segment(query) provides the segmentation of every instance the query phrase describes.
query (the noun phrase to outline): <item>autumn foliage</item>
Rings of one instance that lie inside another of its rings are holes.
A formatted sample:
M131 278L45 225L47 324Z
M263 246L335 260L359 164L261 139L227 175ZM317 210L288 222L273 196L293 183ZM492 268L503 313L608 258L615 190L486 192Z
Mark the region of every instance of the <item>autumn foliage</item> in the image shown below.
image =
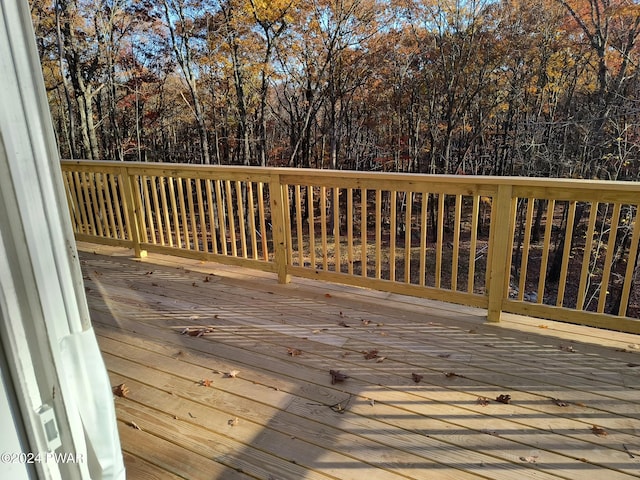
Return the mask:
M407 171L412 172L636 179L639 171L638 44L640 5L631 0L223 0L31 0L33 17L50 104L62 157L75 158Z

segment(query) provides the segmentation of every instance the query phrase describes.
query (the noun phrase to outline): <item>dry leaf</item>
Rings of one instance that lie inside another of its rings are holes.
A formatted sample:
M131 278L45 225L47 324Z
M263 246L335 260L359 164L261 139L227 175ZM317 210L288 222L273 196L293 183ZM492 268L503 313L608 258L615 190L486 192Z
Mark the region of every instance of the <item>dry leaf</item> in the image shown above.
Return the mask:
M369 402L371 406L374 406L375 404L375 400L373 399L369 399Z
M377 357L376 362L377 363L381 363L388 357L384 356L380 356L382 357Z
M361 320L361 324L365 326L370 324L370 320L362 319Z
M553 398L552 399L553 403L558 406L562 407L566 407L568 406L567 402L565 402L559 399Z
M208 379L202 379L199 384L202 386L209 387L212 385L212 380Z
M490 400L488 398L484 397L478 397L476 401L477 404L483 406L487 406L490 402Z
M577 351L570 345L566 346L562 345L559 345L559 349L564 351L572 353L576 353Z
M325 293L324 297L325 296L327 298L332 298L332 295L328 293Z
M331 376L331 383L334 384L341 382L343 382L345 379L350 378L345 374L344 374L337 370L330 370L329 372Z
M141 427L140 427L133 421L131 421L130 424L130 426L137 430L138 430L142 431Z
M127 397L129 393L129 388L123 383L116 386L112 387L112 391L114 395L121 397Z
M364 353L364 357L366 360L373 359L378 357L378 350L373 349L373 350L362 352Z
M520 460L524 462L531 463L537 463L538 456L530 456L528 457L519 457Z
M237 378L240 372L236 370L231 370L225 374L225 377L230 378Z
M549 326L545 324L542 324L538 325L538 328L545 329L549 328L547 327Z
M233 426L234 426L238 425L239 421L238 417L235 417L235 418L228 420L228 425Z
M445 377L449 378L453 378L457 377L464 378L464 376L460 374L458 374L454 372L446 372L444 373Z
M509 404L511 401L511 396L507 394L500 394L500 395L496 397L496 401L505 404Z
M423 378L423 375L418 374L416 373L412 373L412 379L415 383L419 383Z
M607 436L608 436L608 432L604 429L603 428L596 425L593 425L591 429L591 430L595 435L604 437Z
M209 333L213 333L214 329L212 328L195 328L187 327L180 331L181 335L185 335L197 337L200 337L204 335Z
M287 351L290 356L298 356L302 354L302 351L298 349L294 348L288 348Z

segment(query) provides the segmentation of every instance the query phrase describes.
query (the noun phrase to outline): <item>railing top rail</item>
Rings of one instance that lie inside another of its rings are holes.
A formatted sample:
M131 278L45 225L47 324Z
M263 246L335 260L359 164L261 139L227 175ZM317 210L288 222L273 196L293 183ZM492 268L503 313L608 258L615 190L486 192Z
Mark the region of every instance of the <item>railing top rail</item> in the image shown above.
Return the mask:
M60 163L64 167L80 166L98 170L102 168L111 170L115 167L121 168L125 167L134 171L160 170L167 172L194 172L204 173L205 171L232 172L262 176L267 175L279 175L285 179L289 177L293 180L304 176L306 181L312 181L311 177L325 181L336 179L343 181L348 180L375 180L383 176L393 181L419 183L436 183L464 185L489 185L493 186L508 185L515 187L528 187L576 190L596 190L610 192L636 192L640 194L640 182L586 179L495 176L451 175L406 173L390 172L377 172L276 167L202 165L169 163L72 160L64 160Z

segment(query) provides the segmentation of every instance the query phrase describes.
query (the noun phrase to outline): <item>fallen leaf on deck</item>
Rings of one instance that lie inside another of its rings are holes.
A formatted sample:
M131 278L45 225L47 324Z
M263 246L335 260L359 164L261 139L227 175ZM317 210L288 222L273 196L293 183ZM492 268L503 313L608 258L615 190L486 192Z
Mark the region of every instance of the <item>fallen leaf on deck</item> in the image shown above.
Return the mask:
M140 427L133 421L131 421L129 425L135 429L142 431L141 427Z
M454 372L446 372L444 373L445 377L449 378L453 378L457 377L464 378L464 375L458 374Z
M636 344L630 344L627 346L631 349L637 350L640 349L640 345Z
M477 404L481 406L487 406L490 402L490 400L486 397L478 397L476 401Z
M547 327L549 326L545 324L542 324L538 325L538 328L545 329L549 328Z
M529 456L527 457L519 457L520 460L524 462L531 463L537 463L538 456Z
M423 375L418 374L416 373L412 373L412 379L415 383L419 383L423 378Z
M234 426L238 425L239 421L238 417L235 417L235 418L228 420L228 425L233 426Z
M294 356L298 356L302 354L302 351L298 349L294 348L288 348L287 351L288 354L293 357Z
M378 350L373 349L373 350L368 351L364 351L364 358L367 360L371 359L378 358Z
M507 394L500 394L500 395L496 397L496 401L497 401L504 404L509 404L511 401L511 396Z
M382 357L377 357L376 362L377 363L381 363L388 357L384 356L380 356Z
M577 351L570 345L566 346L562 345L559 345L559 349L564 351L572 353L576 353Z
M186 327L181 331L181 335L185 335L197 337L200 337L206 334L211 333L215 330L212 328L196 328Z
M325 293L324 297L325 296L327 298L332 298L332 295L328 293Z
M236 370L232 370L226 373L225 372L225 377L228 378L237 378L240 372Z
M361 319L361 324L365 326L370 324L370 320L365 319Z
M608 436L608 432L604 429L603 428L596 425L593 425L591 429L592 433L596 434L595 435L603 437Z
M369 399L369 402L371 406L375 406L375 400L373 399Z
M153 274L153 271L147 271L145 274L145 275L149 275Z
M565 402L559 399L553 398L552 399L553 403L558 406L562 407L566 407L568 406L567 402Z
M112 387L112 391L114 395L121 397L127 397L129 393L129 388L123 383L116 386Z
M341 382L350 377L337 370L330 370L329 372L331 376L331 383L334 384Z
M212 380L208 379L202 379L199 384L202 386L209 387L212 385Z

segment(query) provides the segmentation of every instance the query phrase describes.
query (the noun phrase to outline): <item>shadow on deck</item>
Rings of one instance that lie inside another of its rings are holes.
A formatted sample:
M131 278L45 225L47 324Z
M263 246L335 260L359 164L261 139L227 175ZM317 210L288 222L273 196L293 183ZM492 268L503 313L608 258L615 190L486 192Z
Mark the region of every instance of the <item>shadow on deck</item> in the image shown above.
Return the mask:
M155 255L143 260L132 258L127 250L81 243L81 260L93 322L113 385L126 384L128 395L114 398L129 478L258 479L490 479L629 478L640 477L640 340L639 336L514 316L499 324L487 324L482 310L297 278L289 285L279 285L272 275L226 266ZM332 385L329 370L338 370L350 378Z

